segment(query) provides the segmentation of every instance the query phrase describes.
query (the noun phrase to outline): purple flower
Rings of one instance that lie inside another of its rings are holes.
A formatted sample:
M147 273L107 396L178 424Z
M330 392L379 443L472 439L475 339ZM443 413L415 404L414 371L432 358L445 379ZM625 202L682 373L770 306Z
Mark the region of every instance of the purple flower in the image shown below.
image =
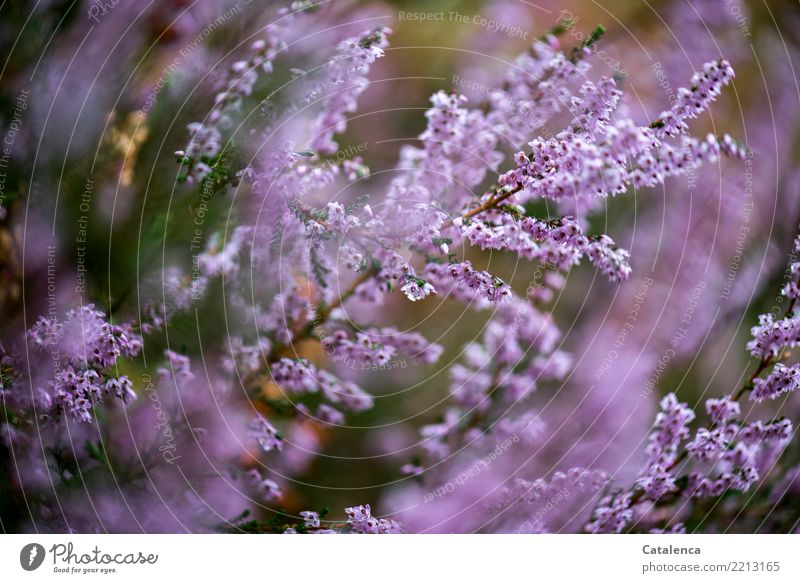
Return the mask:
M763 442L776 442L780 444L785 444L791 439L793 432L793 427L792 422L788 419L780 419L782 420L765 423L757 421L747 425L741 428L738 435L739 439L746 445L757 445Z
M571 101L570 111L576 116L573 121L575 131L581 131L590 134L603 133L606 126L610 123L612 114L616 109L622 94L613 78L604 77L597 84L587 81L580 90L581 98L573 97Z
M400 289L410 301L417 301L425 298L429 295L436 292L435 288L430 283L417 279L409 281Z
M111 324L106 321L103 313L95 309L93 304L67 311L65 320L61 321L41 317L28 333L29 338L40 348L57 348L68 361L75 366L82 366L103 369L113 366L119 357L135 356L139 352L141 345L141 338L126 327Z
M333 202L327 204L327 224L329 228L336 232L344 234L351 229L357 227L360 222L358 218L352 215L348 215L344 206L339 203Z
M676 491L677 487L675 483L676 476L659 464L652 464L648 469L645 474L636 481L636 486L642 490L647 498L651 500L658 500L663 496Z
M210 160L219 154L222 148L222 134L221 129L228 126L230 121L229 116L240 108L243 99L252 94L254 86L258 80L260 70L269 75L272 71L273 62L279 53L286 48L282 29L274 25L264 28L265 38L252 42L247 59L234 62L230 67L223 82L223 89L216 94L213 107L204 122L193 122L188 125L190 140L185 150L174 152L180 162L186 165L186 177L189 182L201 182L212 170L203 160Z
M373 405L373 401L372 396L353 383L348 381L342 381L326 371L319 371L319 379L322 391L326 397L331 403L340 404L351 411L358 412L370 409Z
M357 98L367 87L369 82L366 76L372 63L383 55L388 43L386 35L391 32L389 28L379 27L373 31L351 38L340 43L335 54L328 65L326 80L323 84L332 90L332 94L324 98L324 110L315 121L311 149L321 153L332 154L337 152L338 145L333 139L334 134L345 132L347 118L345 114L355 112L357 108Z
M56 416L66 412L76 419L86 422L92 421L91 409L108 393L126 404L136 399L131 380L125 376L114 377L107 371L117 363L118 358L134 356L139 353L142 344L141 337L128 326L112 325L105 320L104 314L90 304L67 311L64 321L41 317L28 332L27 336L35 346L42 350L46 349L56 352L64 362L63 366L55 371L55 377L49 383L54 395L53 404Z
M629 265L629 254L626 250L615 247L613 240L606 235L602 235L595 240L592 240L587 247L586 254L590 259L611 282L617 283L627 280L631 273L631 269Z
M340 425L345 423L345 416L339 411L328 405L323 403L318 406L316 413L316 419L325 423L336 425Z
M109 378L105 385L105 392L117 397L126 404L138 398L132 388L133 385L131 381L128 377L123 375L118 378Z
M415 332L400 332L394 328L386 327L385 328L373 329L368 330L366 333L381 342L383 346L391 347L400 355L421 361L425 363L431 364L437 361L443 352L443 347L437 344L430 342L420 334Z
M272 480L264 477L259 470L254 468L245 473L245 477L247 481L259 494L262 499L266 502L271 502L280 498L282 493L278 485Z
M713 497L720 496L731 490L748 491L751 485L759 479L758 471L751 467L747 467L738 472L724 472L714 479L698 472L689 473L687 485L685 489L687 497Z
M737 432L737 426L732 424L730 425L717 427L716 429L710 430L703 428L698 429L695 436L686 446L686 450L691 458L700 461L712 462L720 457L731 443L735 437Z
M430 99L432 106L425 114L428 121L426 129L420 136L424 149L408 146L401 151L400 167L420 171L413 174L413 186L409 185L407 175L394 181L391 188L390 198L408 198L411 193L426 203L439 203L448 208L458 208L468 201L469 189L478 186L490 170L494 170L502 160L502 156L496 149L497 133L481 111L467 108L467 97L438 90Z
M508 285L498 278L484 271L476 271L468 260L460 263L452 264L447 267L445 272L454 280L457 286L472 291L468 292L479 298L485 299L492 303L497 303L505 301L510 297L511 291Z
M660 137L674 136L688 131L687 119L696 117L705 111L721 92L722 87L729 84L734 77L734 72L728 60L722 59L705 63L700 71L694 73L691 79L689 88L678 88L677 97L670 110L664 112L658 117L657 134Z
M340 330L325 340L324 345L329 354L334 354L361 362L384 364L389 362L395 351L394 347L385 345L369 333L357 332L353 341L349 338L346 331Z
M191 361L187 356L176 353L170 350L165 350L164 354L170 364L170 369L162 368L158 369L159 374L166 378L174 378L179 387L191 382L195 377L191 370Z
M433 363L438 359L442 351L442 347L436 344L430 343L420 334L411 332L402 333L393 328L372 328L361 332L356 332L354 338L350 338L345 330L339 330L323 340L323 346L328 353L361 362L372 363L384 365L388 363L395 354L419 360L426 363Z
M768 399L775 399L785 394L793 392L800 386L800 365L794 365L788 367L781 363L777 363L766 379L759 378L753 379L753 389L750 395L750 400L759 402Z

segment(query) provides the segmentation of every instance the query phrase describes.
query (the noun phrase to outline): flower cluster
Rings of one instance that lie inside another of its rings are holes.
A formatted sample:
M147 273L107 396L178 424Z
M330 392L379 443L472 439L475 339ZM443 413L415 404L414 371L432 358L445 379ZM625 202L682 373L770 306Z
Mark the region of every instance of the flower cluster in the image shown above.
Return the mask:
M424 426L421 431L424 441L423 447L428 456L437 460L445 458L460 444L469 443L478 453L489 444L503 442L509 438L533 446L540 442L547 428L535 409L524 408L518 415L508 415L508 408L531 397L540 383L561 379L568 372L571 360L569 355L557 349L560 333L549 314L542 312L523 299L510 295L508 301L496 306L492 319L487 324L480 343L471 343L464 348L464 365L458 364L450 368L451 392L454 407L448 409L440 423ZM489 423L490 430L481 429Z
M446 289L454 284L458 290L456 297L470 298L468 300L482 300L496 304L506 301L511 295L511 289L501 279L486 272L474 269L470 261L465 261L448 265L436 264L429 264L425 275L427 279Z
M632 495L628 492L617 492L603 498L594 511L592 520L586 526L587 532L596 534L601 533L621 533L630 522L633 517L632 502Z
M622 94L613 78L603 77L597 84L587 81L580 90L581 98L573 97L571 101L570 110L574 117L573 121L575 125L573 129L577 132L584 132L592 135L604 133L606 127L611 121L611 116L617 108Z
M708 63L692 77L692 89L679 89L681 97L672 108L649 126L638 126L631 118L619 116L611 123L611 117L617 107L620 97L612 79L603 79L599 84L587 83L582 90L582 99L573 99L573 111L577 114L570 127L552 138L538 138L530 142L530 152L519 152L515 157L516 167L500 176L499 186L515 193L517 199L524 202L535 198L546 198L557 201L573 200L588 206L593 199L624 193L631 186L654 186L663 182L667 177L687 173L702 162L713 161L721 151L743 157L744 151L734 147L731 138L723 139L723 148L712 134L702 141L688 137L686 120L703 111L733 76L729 66L725 61ZM681 143L675 147L664 140L674 136L682 136ZM688 107L689 96L695 96Z
M56 369L54 378L49 384L53 394L54 414L67 413L77 419L88 422L92 420L91 411L95 403L101 401L104 395L111 395L126 403L136 398L130 379L126 375L114 376L111 371L118 359L137 355L141 348L141 338L128 326L113 325L106 321L103 313L90 304L68 311L63 321L41 317L28 332L28 339L39 349L52 351L64 359L63 366Z
M540 532L583 528L589 532L680 531L677 517L691 525L697 498L742 493L767 478L794 431L790 419L744 420L739 402L744 393L759 403L796 391L800 366L780 363L800 340L800 320L792 309L800 291L796 280L783 288L791 306L783 318L763 315L748 347L760 365L741 391L705 401L708 426L694 427L696 412L672 393L663 398L648 440L645 463L629 488L613 487L591 440L561 452L551 444L565 427L589 434L596 424L575 416L586 392L566 409L555 403L562 392L587 388L570 381L574 358L562 348L572 338L557 327L554 314L567 271L588 262L614 285L631 277L630 256L588 216L608 198L684 175L723 156L745 158L748 149L728 136L692 137L689 126L734 78L727 60L707 62L653 122L638 121L620 80L590 71L599 30L573 48L561 48L557 30L532 44L477 104L456 92L433 91L416 137L400 147L389 178L371 177L363 159L339 144L370 83L369 76L387 52L390 29L382 27L352 36L351 23L330 23L341 9L317 10L312 2L294 2L223 72L207 117L188 125L188 145L177 153L180 185L174 194L195 214L189 254L165 254L159 300L146 299L139 324L115 325L91 304L68 312L64 320L41 318L25 336L49 364L27 372L33 387L50 389L42 399L48 414L14 400L19 377L27 374L0 344L0 395L3 399L2 439L41 462L19 481L33 483L31 502L49 487L59 498L40 513L52 518L65 490L63 524L70 528L67 512L94 506L92 469L106 481L123 457L105 448L123 444L142 455L116 482L130 513L154 516L160 530L225 528L241 532L330 533L398 533L410 529L410 521L374 517L370 505L347 507L341 520L329 520L324 506L290 489L302 480L346 431L374 431L378 437L349 459L396 458L382 453L410 436L384 422L385 407L374 407L367 427L342 428L350 415L373 409L379 391L391 391L401 375L387 375L376 384L341 361L376 369L402 357L420 366L439 364L445 348L396 320L414 312L451 310L450 299L481 329L443 370L427 371L449 385L439 395L443 406L421 423L419 448L391 469L408 475L393 485L389 495L425 496L425 505L391 503L388 508L421 508L431 530L471 512L459 529ZM118 371L137 370L151 402L128 407L126 432L108 423L50 423L50 417L90 421L101 412L97 403L110 396L128 405L135 397L132 380ZM197 343L176 339L179 314L191 306L225 316L225 333L198 329ZM530 285L524 293L507 273L509 255L531 262ZM152 345L168 347L152 370L141 353L144 333L160 337ZM153 511L154 495L182 480L188 485L163 502L169 513ZM282 122L259 128L256 114L268 102ZM197 348L215 355L198 375L188 355ZM133 312L119 292L108 289L113 313ZM279 69L278 55L291 52L303 68ZM672 516L665 509L680 502L690 509ZM229 213L211 212L227 195ZM303 31L295 31L293 14L303 14ZM29 428L44 424L38 443ZM99 507L123 508L100 497ZM587 509L594 497L602 497L590 516ZM135 517L112 526L130 529ZM83 520L78 528L96 528L96 522Z
M371 508L369 504L345 508L346 521L342 523L330 521L323 524L322 517L327 513L327 509L321 512L307 510L301 511L298 516L304 521L285 528L280 532L284 534L296 534L300 533L315 534L395 534L402 533L403 529L400 523L392 519L378 518L372 516Z
M559 492L564 490L594 492L599 490L608 483L609 477L604 471L578 467L570 469L566 472L556 472L548 479L538 479L532 482L521 479L515 480L514 487L509 490L509 494L513 493L515 497L520 496L525 503L533 505L547 500Z
M662 112L653 125L656 129L656 134L659 138L684 134L689 130L687 120L697 117L708 109L709 105L719 96L723 87L729 84L734 77L734 72L729 62L724 59L705 63L701 70L694 73L691 79L689 88L678 88L677 97L669 110Z
M706 410L711 419L713 425L724 423L740 416L740 404L736 401L732 400L728 395L718 399L712 397L706 401Z
M800 365L787 366L781 363L777 363L770 374L766 379L758 378L753 380L754 387L750 395L750 399L756 401L762 401L766 399L775 399L785 394L795 391L800 385Z
M245 473L245 479L249 486L255 489L261 499L266 502L272 502L280 498L282 493L278 484L269 478L265 478L259 470L252 469Z
M224 83L224 88L216 94L213 107L204 122L194 122L188 125L190 140L185 150L176 152L179 161L186 166L186 181L191 182L201 182L211 171L211 165L222 149L222 130L231 125L230 115L240 109L243 99L251 95L260 73L270 74L273 70L273 63L279 53L287 47L281 35L282 28L275 26L268 26L265 31L265 38L253 42L247 59L234 62L230 67Z
M690 435L689 425L695 418L695 413L684 403L680 403L674 394L670 393L662 399L660 406L661 410L656 417L653 432L649 435L647 450L649 458L651 464L669 465L675 460L679 445Z
M663 400L647 445L648 463L630 490L620 489L600 502L585 527L588 532L620 532L633 526L634 515L638 524L653 520L651 509L676 501L721 496L733 492L746 492L776 466L776 461L791 440L794 431L792 422L787 418L765 421L746 422L742 420L739 399L749 390L751 400L758 402L776 398L797 389L798 365L789 366L775 361L783 349L797 342L792 331L794 303L790 303L785 318L776 321L772 313L760 316L760 325L753 328L754 339L747 345L750 352L761 360L757 370L743 388L728 396L706 399L705 407L711 421L710 426L697 428L692 434L690 425L697 415L671 392ZM686 474L680 477L681 461L690 466ZM790 271L797 278L798 271L792 263ZM765 379L758 375L765 370L770 370Z
M192 381L196 377L191 369L191 360L187 356L176 353L170 350L165 350L164 355L169 365L169 369L163 367L158 369L158 373L162 378L167 379L174 378L178 386L182 386Z
M443 350L440 345L428 342L421 334L413 332L400 332L392 327L376 329L368 329L362 332L356 332L352 339L346 330L338 330L323 341L323 346L328 354L334 358L339 357L359 362L382 365L387 363L396 355L407 357L426 363L431 364L437 361Z
M283 439L279 432L272 425L269 421L259 414L250 424L248 433L249 437L259 445L264 452L269 452L273 450L280 451L283 447Z
M324 111L315 119L311 149L321 154L334 154L339 146L333 139L334 134L344 132L346 125L346 114L355 112L357 108L357 98L370 85L367 76L371 64L384 55L384 49L388 46L387 35L391 31L383 26L373 31L345 40L338 46L337 51L327 67L327 78L323 85L334 93L324 98Z
M375 275L359 285L355 293L361 299L370 303L379 303L383 301L384 295L398 287L410 302L421 300L432 294L438 293L436 288L427 281L417 276L416 271L410 263L399 254L393 251L385 249L375 256L380 266Z
M303 511L299 514L304 520L304 526L311 528L318 528L320 525L320 520L319 513L312 511Z
M800 317L793 316L782 318L776 320L772 313L759 315L759 324L752 328L753 339L747 344L747 348L753 356L764 359L777 356L783 349L797 346L800 342Z
M635 508L640 508L645 501L660 502L667 494L684 496L690 498L719 496L729 491L747 491L761 476L759 467L768 467L769 462L788 442L792 433L792 424L787 419L766 423L758 421L746 425L734 417L738 414L738 403L729 399L709 399L705 405L715 422L712 428L700 427L685 445L685 459L709 464L710 470L689 472L682 485L678 487L678 477L673 470L678 460L676 453L679 443L689 436L687 424L695 414L671 394L662 403L662 410L657 419L656 430L650 437L668 435L672 445L667 456L662 455L658 462L651 463L636 482L634 490L608 499L595 510L594 521L587 526L588 531L596 532L600 522L604 522L613 517L614 531L620 532L630 523Z
M401 154L401 164L413 171L413 197L426 202L437 203L448 207L457 208L469 199L470 190L480 184L488 172L496 170L503 157L497 150L498 135L492 129L480 110L466 108L467 98L462 95L440 91L431 96L432 107L425 114L428 122L426 130L419 136L425 147L421 150L411 147L405 148ZM410 178L404 177L392 185L398 191L389 193L395 196L401 194L407 197L409 193Z
M543 128L550 118L562 110L566 104L570 104L577 93L577 86L583 80L591 65L584 59L585 53L576 53L576 58L572 58L559 49L558 39L551 35L546 42L535 41L529 50L517 57L508 72L501 88L496 89L489 94L490 110L487 116L488 122L498 128L499 135L503 136L515 146L527 142Z
M503 210L510 210L515 212L487 213L486 219L456 219L453 224L460 229L465 238L482 249L508 250L528 259L537 259L544 263L554 265L565 270L578 263L583 256L587 257L613 282L621 282L628 278L631 271L628 252L615 246L614 242L609 236L587 237L578 223L569 217L548 221L527 217L517 220L514 214L521 211L517 208L503 206Z
M283 358L269 366L272 378L289 397L301 397L305 394L312 393L318 393L334 405L340 405L346 409L356 412L363 411L371 408L373 403L371 396L353 382L341 380L327 371L321 370L303 358L297 359Z
M402 527L397 521L390 519L372 517L370 504L351 507L345 509L348 524L354 533L367 534L396 534L402 532Z

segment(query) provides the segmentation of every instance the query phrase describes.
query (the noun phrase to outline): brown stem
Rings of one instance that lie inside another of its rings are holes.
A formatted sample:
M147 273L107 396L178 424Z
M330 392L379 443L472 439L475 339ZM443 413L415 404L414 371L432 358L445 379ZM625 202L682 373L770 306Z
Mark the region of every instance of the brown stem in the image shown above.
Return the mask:
M314 319L292 335L290 342L286 345L281 344L273 346L266 358L268 363L272 362L289 346L300 340L313 337L314 329L327 321L334 309L340 306L356 293L357 289L360 285L376 275L379 271L374 267L370 267L359 275L344 292L337 297L331 304L327 305L322 304L318 306ZM521 186L519 185L513 189L499 194L495 191L494 195L480 205L459 216L463 219L470 218L485 211L495 208L499 204L521 190ZM246 377L244 381L245 387L253 383L262 371L255 371ZM453 225L453 219L446 221L443 227Z
M753 389L754 381L761 373L778 360L778 358L770 354L763 357L756 368L745 383L731 396L732 401L739 401L744 394ZM671 471L688 457L688 452L684 449L679 456L665 469ZM783 317L788 318L793 314L796 298L791 298Z
M753 389L755 379L767 368L771 365L777 362L778 358L770 354L762 358L757 368L752 374L744 385L733 395L732 400L737 401L747 392ZM791 298L783 317L784 319L792 316L796 302L796 298Z
M370 267L363 272L353 281L348 289L337 297L324 311L320 310L318 313L320 318L324 315L324 319L317 324L322 323L327 320L333 310L341 305L356 293L358 287L378 273L377 269Z

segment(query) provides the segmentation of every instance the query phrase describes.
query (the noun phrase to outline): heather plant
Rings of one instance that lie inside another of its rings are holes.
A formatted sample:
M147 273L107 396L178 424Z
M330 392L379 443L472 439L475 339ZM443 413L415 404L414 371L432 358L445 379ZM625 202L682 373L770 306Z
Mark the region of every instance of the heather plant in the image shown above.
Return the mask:
M0 347L4 487L20 507L4 509L3 529L62 532L242 532L295 534L435 532L616 532L797 531L797 461L792 401L800 376L789 350L800 342L798 237L779 301L786 307L759 315L746 349L758 364L737 388L717 391L698 408L685 403L663 378L642 393L658 412L641 446L623 439L626 456L606 451L623 422L613 418L621 384L613 374L618 353L590 384L581 377L582 349L608 346L588 336L577 347L568 319L584 309L563 297L592 277L584 302L639 289L614 346L621 350L655 287L656 270L639 261L625 220L600 221L603 209L636 207L640 192L680 192L682 182L751 163L766 137L708 132L710 111L735 88L732 62L701 43L689 68L668 63L685 77L667 96L650 95L646 114L639 113L633 81L603 61L607 31L565 16L508 60L489 89L477 99L438 87L407 125L420 131L401 140L382 140L379 127L364 129L364 119L384 110L396 24L344 4L292 2L269 7L266 23L243 28L219 53L197 54L196 43L211 35L198 7L182 49L151 45L179 64L196 59L201 71L186 85L177 74L144 98L129 95L123 78L111 90L126 96L97 138L105 153L86 177L46 175L47 182L75 193L77 232L46 222L59 197L30 214L23 206L42 197L34 188L2 202L0 219L45 245L8 245L8 282L29 292L2 302L11 312ZM120 236L91 231L88 210L103 232L136 229L143 244L128 258L114 256ZM394 141L396 159L377 172L370 170L372 150ZM179 144L169 156L145 148L161 129ZM366 461L382 468L368 487L346 468ZM87 239L108 246L104 264L86 266ZM307 478L331 459L342 465L316 487ZM439 388L415 411L405 404L435 379ZM694 350L687 331L669 348L675 356ZM20 264L40 267L38 277L15 268ZM222 20L242 18L233 3ZM85 100L107 105L108 99L88 93ZM75 280L70 292L55 283ZM39 136L50 131L44 114ZM59 70L57 57L44 70Z

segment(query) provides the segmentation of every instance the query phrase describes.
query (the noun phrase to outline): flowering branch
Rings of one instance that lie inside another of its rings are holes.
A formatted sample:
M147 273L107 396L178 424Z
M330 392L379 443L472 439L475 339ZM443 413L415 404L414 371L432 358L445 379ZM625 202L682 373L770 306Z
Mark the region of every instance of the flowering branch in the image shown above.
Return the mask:
M749 391L754 402L776 397L800 388L800 370L797 366L788 368L778 363L785 348L797 345L800 341L797 331L799 324L794 311L800 283L800 262L793 262L790 269L795 278L785 286L783 293L790 299L782 319L775 323L770 315L760 317L760 325L752 329L754 339L747 345L751 353L760 357L759 363L743 385L728 397L707 400L706 408L711 418L711 424L697 430L694 437L678 452L679 444L690 437L688 425L695 417L695 413L670 393L662 401L648 448L650 460L642 475L630 490L617 492L602 499L591 513L592 520L586 527L591 532L620 532L633 520L635 507L645 501L663 505L683 496L691 497L718 496L729 490L746 491L760 477L755 462L759 454L771 460L780 453L792 435L792 423L787 419L746 424L738 418L740 414L739 400ZM689 459L698 462L711 462L730 468L715 480L696 472L677 478L673 470ZM767 379L759 376L772 365L776 365ZM794 253L800 252L800 236L794 243Z

